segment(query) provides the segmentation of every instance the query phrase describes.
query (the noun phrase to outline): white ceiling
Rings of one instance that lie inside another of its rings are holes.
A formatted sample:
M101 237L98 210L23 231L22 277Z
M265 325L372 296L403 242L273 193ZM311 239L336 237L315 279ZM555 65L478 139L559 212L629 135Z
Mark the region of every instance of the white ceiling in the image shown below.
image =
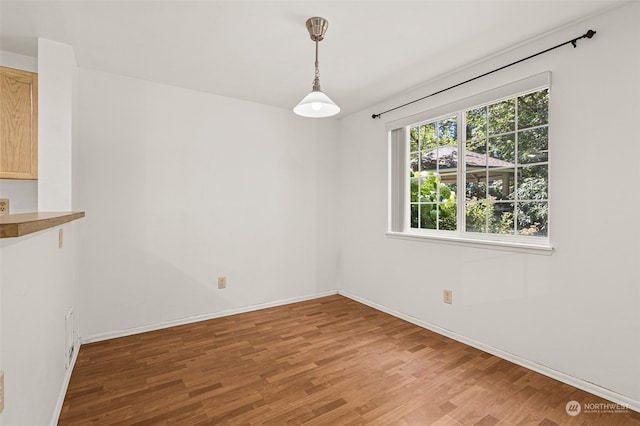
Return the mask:
M619 4L616 0L588 1L482 1L304 1L183 1L114 0L57 1L0 1L0 50L37 57L37 36L73 45L79 66L290 109L310 90L313 77L314 46L305 27L306 18L320 15L330 22L325 40L320 43L320 67L322 88L342 109L341 116L357 111L402 91L486 56Z

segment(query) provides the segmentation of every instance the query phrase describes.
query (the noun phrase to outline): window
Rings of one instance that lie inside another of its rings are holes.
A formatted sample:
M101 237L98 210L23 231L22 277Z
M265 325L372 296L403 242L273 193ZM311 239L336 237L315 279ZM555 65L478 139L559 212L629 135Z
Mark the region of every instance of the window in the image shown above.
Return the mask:
M429 118L392 128L390 142L390 234L430 238L549 249L549 85L539 85L535 88L487 101L490 93L481 94L485 102L473 104L479 96L459 102L456 109L447 110L443 106Z
M466 133L464 143L465 163L465 231L470 232L496 234L547 237L548 230L548 88L464 112Z
M457 230L457 198L458 164L457 160L458 140L458 116L454 115L440 120L424 123L410 127L409 134L410 140L409 167L410 185L410 227L416 229Z

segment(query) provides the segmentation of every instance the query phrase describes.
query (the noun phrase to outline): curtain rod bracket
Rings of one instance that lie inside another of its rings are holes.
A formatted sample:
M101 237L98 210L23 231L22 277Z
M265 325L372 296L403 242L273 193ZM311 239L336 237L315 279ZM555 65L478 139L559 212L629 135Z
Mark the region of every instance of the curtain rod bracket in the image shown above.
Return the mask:
M376 114L372 114L372 119L379 119L384 114L420 101L470 82L493 73L535 57L568 44L572 44L575 49L577 46L577 41L584 38L591 39L596 34L596 30L589 29L586 33L581 36L536 53L524 58L500 67L475 77L469 79L446 88L430 94L423 97L404 104Z

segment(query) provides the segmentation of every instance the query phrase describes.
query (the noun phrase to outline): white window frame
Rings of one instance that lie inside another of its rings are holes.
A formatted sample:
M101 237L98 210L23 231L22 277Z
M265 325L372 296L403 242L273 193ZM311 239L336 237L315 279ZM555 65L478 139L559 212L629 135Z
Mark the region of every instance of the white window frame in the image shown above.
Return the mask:
M497 249L528 253L551 254L553 250L549 237L540 237L466 232L464 227L455 231L441 230L428 230L411 228L409 203L410 191L410 180L408 174L409 141L408 132L410 127L420 123L435 121L444 118L485 105L516 97L523 94L539 90L550 89L551 72L544 72L521 80L444 105L388 123L386 127L388 134L388 171L388 228L387 237ZM465 205L465 165L458 172L458 191L457 196L458 210ZM465 141L465 125L458 128L458 152L463 152ZM459 118L459 122L465 123L465 116ZM465 224L464 214L459 223ZM548 181L551 182L551 171L549 170ZM549 165L551 160L549 152Z

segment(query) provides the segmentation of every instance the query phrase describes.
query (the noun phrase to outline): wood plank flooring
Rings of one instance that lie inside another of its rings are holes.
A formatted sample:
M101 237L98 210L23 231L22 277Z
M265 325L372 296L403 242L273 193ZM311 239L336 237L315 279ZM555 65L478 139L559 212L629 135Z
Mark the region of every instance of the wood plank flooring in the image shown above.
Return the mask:
M81 347L59 420L59 425L142 425L161 424L184 425L242 424L377 425L492 425L527 424L552 425L569 424L640 425L640 413L626 410L622 413L584 413L569 417L564 407L573 400L582 404L608 404L605 400L338 295L85 345Z

